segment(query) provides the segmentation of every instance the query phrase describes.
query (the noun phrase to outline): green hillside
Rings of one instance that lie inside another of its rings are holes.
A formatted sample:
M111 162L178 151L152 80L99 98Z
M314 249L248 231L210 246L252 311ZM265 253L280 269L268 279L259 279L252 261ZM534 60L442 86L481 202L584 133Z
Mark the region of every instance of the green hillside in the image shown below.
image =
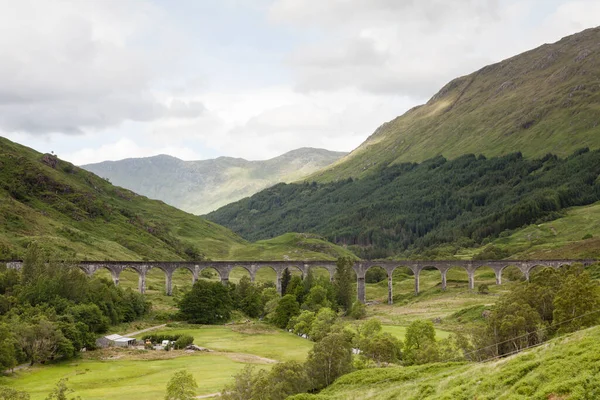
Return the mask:
M360 179L326 183L280 184L209 214L208 218L233 230L249 240L270 238L288 231L317 233L338 244L348 245L355 253L364 258L406 257L433 258L469 257L504 258L526 250L523 246L505 244L481 249L496 238L510 236L521 227L553 220L562 216L566 208L591 204L600 200L600 150L588 151L583 149L565 158L548 155L540 159L526 159L519 153L487 159L481 156L465 155L453 160L437 157L419 164L407 163L378 168L378 172ZM570 252L569 257L587 257L595 255L581 248ZM577 238L571 236L570 240L581 240L587 232L581 232ZM569 229L575 230L576 220L568 219L574 223ZM561 258L556 251L551 256Z
M554 44L548 44L481 69L469 75L455 79L445 86L424 105L412 109L403 115L382 125L357 149L331 166L311 176L309 180L332 181L368 174L379 166L408 161L420 162L439 155L452 159L467 153L483 154L489 157L520 151L527 157L540 157L550 152L564 157L580 147L600 148L600 28L593 28L565 38Z
M214 260L248 258L280 259L285 256L294 259L334 258L348 252L318 238L292 234L263 243L251 244L225 228L167 205L113 185L101 178L48 154L44 155L0 137L0 259L21 258L28 244L35 240L63 256L78 259L103 260L176 260L209 258Z
M296 400L315 400L370 399L374 400L395 399L415 400L436 399L460 400L533 399L545 400L550 399L588 400L600 398L600 327L593 327L546 343L540 347L511 357L491 362L474 364L442 363L411 367L399 367L362 370L343 376L319 395L302 395L290 398Z
M116 185L126 188L153 199L158 199L185 211L196 214L204 214L225 205L251 195L265 188L281 182L290 182L301 179L329 165L347 153L310 148L300 148L271 159L262 161L249 161L241 158L221 157L215 159L196 161L184 161L167 155L104 162L81 166L85 169L109 180Z

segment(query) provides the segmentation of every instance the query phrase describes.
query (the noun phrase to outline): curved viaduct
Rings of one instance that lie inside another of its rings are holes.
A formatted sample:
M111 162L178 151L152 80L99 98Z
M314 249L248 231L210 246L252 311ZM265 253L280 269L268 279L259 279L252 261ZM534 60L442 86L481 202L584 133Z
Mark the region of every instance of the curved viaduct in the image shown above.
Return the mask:
M213 261L197 262L141 262L119 261L85 261L75 264L90 276L100 269L107 269L111 274L114 283L118 286L120 273L127 269L135 270L139 275L138 288L141 293L145 293L146 285L146 275L149 270L156 268L162 270L165 274L167 295L172 295L172 275L176 269L188 269L192 275L192 281L196 282L202 269L211 268L216 270L220 277L221 282L227 285L232 268L241 267L249 272L251 280L254 281L257 271L262 268L271 268L277 273L276 290L281 294L281 280L283 272L287 268L300 270L304 279L309 269L319 267L327 269L332 280L336 267L336 261ZM531 270L536 267L546 267L559 268L563 266L579 263L585 266L599 262L595 260L565 260L529 260L525 261L509 260L477 261L356 261L353 266L357 279L357 298L362 302L366 302L365 277L367 270L373 267L381 267L387 272L388 282L388 304L393 304L393 273L396 268L405 267L410 269L414 275L414 290L417 295L420 289L419 284L420 272L425 269L437 269L441 275L441 289L446 290L446 276L449 269L455 267L466 269L468 276L469 288L474 289L475 285L474 276L477 269L483 267L488 267L495 271L496 279L496 284L500 285L502 281L502 271L509 266L516 266L528 281ZM9 268L21 269L22 261L10 261L6 263Z

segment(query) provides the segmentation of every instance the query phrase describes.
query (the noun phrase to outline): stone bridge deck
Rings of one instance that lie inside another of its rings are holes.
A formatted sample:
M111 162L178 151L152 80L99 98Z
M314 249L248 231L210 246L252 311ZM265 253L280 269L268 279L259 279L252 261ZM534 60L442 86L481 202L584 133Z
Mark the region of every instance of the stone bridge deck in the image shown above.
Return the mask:
M276 284L277 290L281 295L281 280L283 272L286 268L295 268L299 270L304 278L311 268L326 268L333 280L336 265L336 261L245 261L157 262L105 261L83 261L75 264L81 269L91 276L98 270L103 268L110 271L114 284L118 286L120 273L127 269L135 270L139 274L138 289L143 294L146 289L146 273L153 268L161 269L165 274L166 295L172 295L172 276L174 271L178 269L188 269L192 275L192 281L196 282L202 269L213 268L219 274L221 282L227 285L232 269L239 267L247 269L253 282L257 272L260 268L271 268L276 272L277 276ZM414 275L415 295L420 291L419 282L420 272L425 269L436 269L440 271L442 289L446 290L446 279L447 271L451 268L456 267L465 269L468 275L470 290L475 288L474 276L476 269L483 267L488 267L494 270L496 277L496 284L500 285L502 281L502 271L509 266L515 266L522 272L527 280L532 269L536 267L549 267L556 268L577 263L587 266L599 262L595 260L575 260L564 259L560 260L523 260L463 261L450 260L434 261L419 260L411 261L356 261L353 266L357 280L357 298L364 303L366 299L365 282L365 276L368 269L374 267L381 267L387 272L388 282L388 303L393 304L393 273L396 268L405 267L410 269ZM20 269L23 261L0 261L10 268Z

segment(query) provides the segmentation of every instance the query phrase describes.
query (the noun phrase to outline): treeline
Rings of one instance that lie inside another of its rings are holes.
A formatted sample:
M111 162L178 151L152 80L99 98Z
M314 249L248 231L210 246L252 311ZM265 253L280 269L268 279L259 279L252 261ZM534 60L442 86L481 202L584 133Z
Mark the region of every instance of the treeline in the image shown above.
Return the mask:
M0 263L0 371L8 370L21 363L43 363L54 359L75 357L83 348L90 349L95 348L96 335L105 332L112 325L135 320L149 311L150 306L140 294L114 286L112 282L104 279L90 278L67 262L53 260L50 254L44 253L35 243L29 246L21 271L10 269Z
M526 348L537 345L560 334L568 333L596 325L600 320L600 285L580 266L565 266L560 269L544 268L532 274L530 281L521 284L500 298L493 308L491 314L486 320L485 326L467 335L468 340L463 340L463 349L469 360L479 361L514 353Z
M341 313L361 316L364 311L364 306L356 301L354 273L352 269L353 260L341 257L337 262L333 283L327 278L314 276L310 269L304 279L299 276L293 276L287 268L282 277L282 297L278 294L275 285L271 282L258 284L252 283L248 277L242 278L238 284L231 283L224 285L219 282L211 282L204 280L198 280L189 291L185 293L179 301L179 318L191 323L202 324L215 324L228 322L235 310L239 311L251 318L259 318L280 328L286 329L291 319L299 315L302 310L314 313L325 308Z
M322 235L332 242L347 245L360 257L370 259L399 255L435 256L433 249L441 245L452 244L457 248L477 246L504 232L532 223L558 218L563 208L590 204L600 200L600 152L583 149L564 159L549 154L542 159L526 159L519 153L488 159L483 156L466 155L450 161L440 156L420 164L408 163L381 168L378 172L360 180L347 180L329 183L280 184L208 214L207 218L231 229L250 240L266 239L288 232L310 232Z

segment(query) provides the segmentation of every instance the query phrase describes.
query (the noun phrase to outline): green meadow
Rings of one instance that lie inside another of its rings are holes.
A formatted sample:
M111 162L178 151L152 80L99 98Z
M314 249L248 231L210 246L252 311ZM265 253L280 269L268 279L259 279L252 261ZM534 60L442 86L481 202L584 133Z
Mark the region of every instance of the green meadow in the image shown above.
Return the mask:
M185 369L192 373L199 386L198 395L216 393L238 372L247 364L256 364L261 368L267 368L275 361L303 361L314 343L289 333L262 325L250 325L210 326L177 328L161 330L155 332L182 333L193 335L197 345L209 348L214 352L187 353L183 351L166 352L162 351L108 350L95 351L84 354L81 359L17 371L14 375L0 378L0 385L5 385L29 392L33 400L44 399L59 379L69 378L69 387L75 390L76 394L87 400L114 399L162 399L168 380L178 370Z

